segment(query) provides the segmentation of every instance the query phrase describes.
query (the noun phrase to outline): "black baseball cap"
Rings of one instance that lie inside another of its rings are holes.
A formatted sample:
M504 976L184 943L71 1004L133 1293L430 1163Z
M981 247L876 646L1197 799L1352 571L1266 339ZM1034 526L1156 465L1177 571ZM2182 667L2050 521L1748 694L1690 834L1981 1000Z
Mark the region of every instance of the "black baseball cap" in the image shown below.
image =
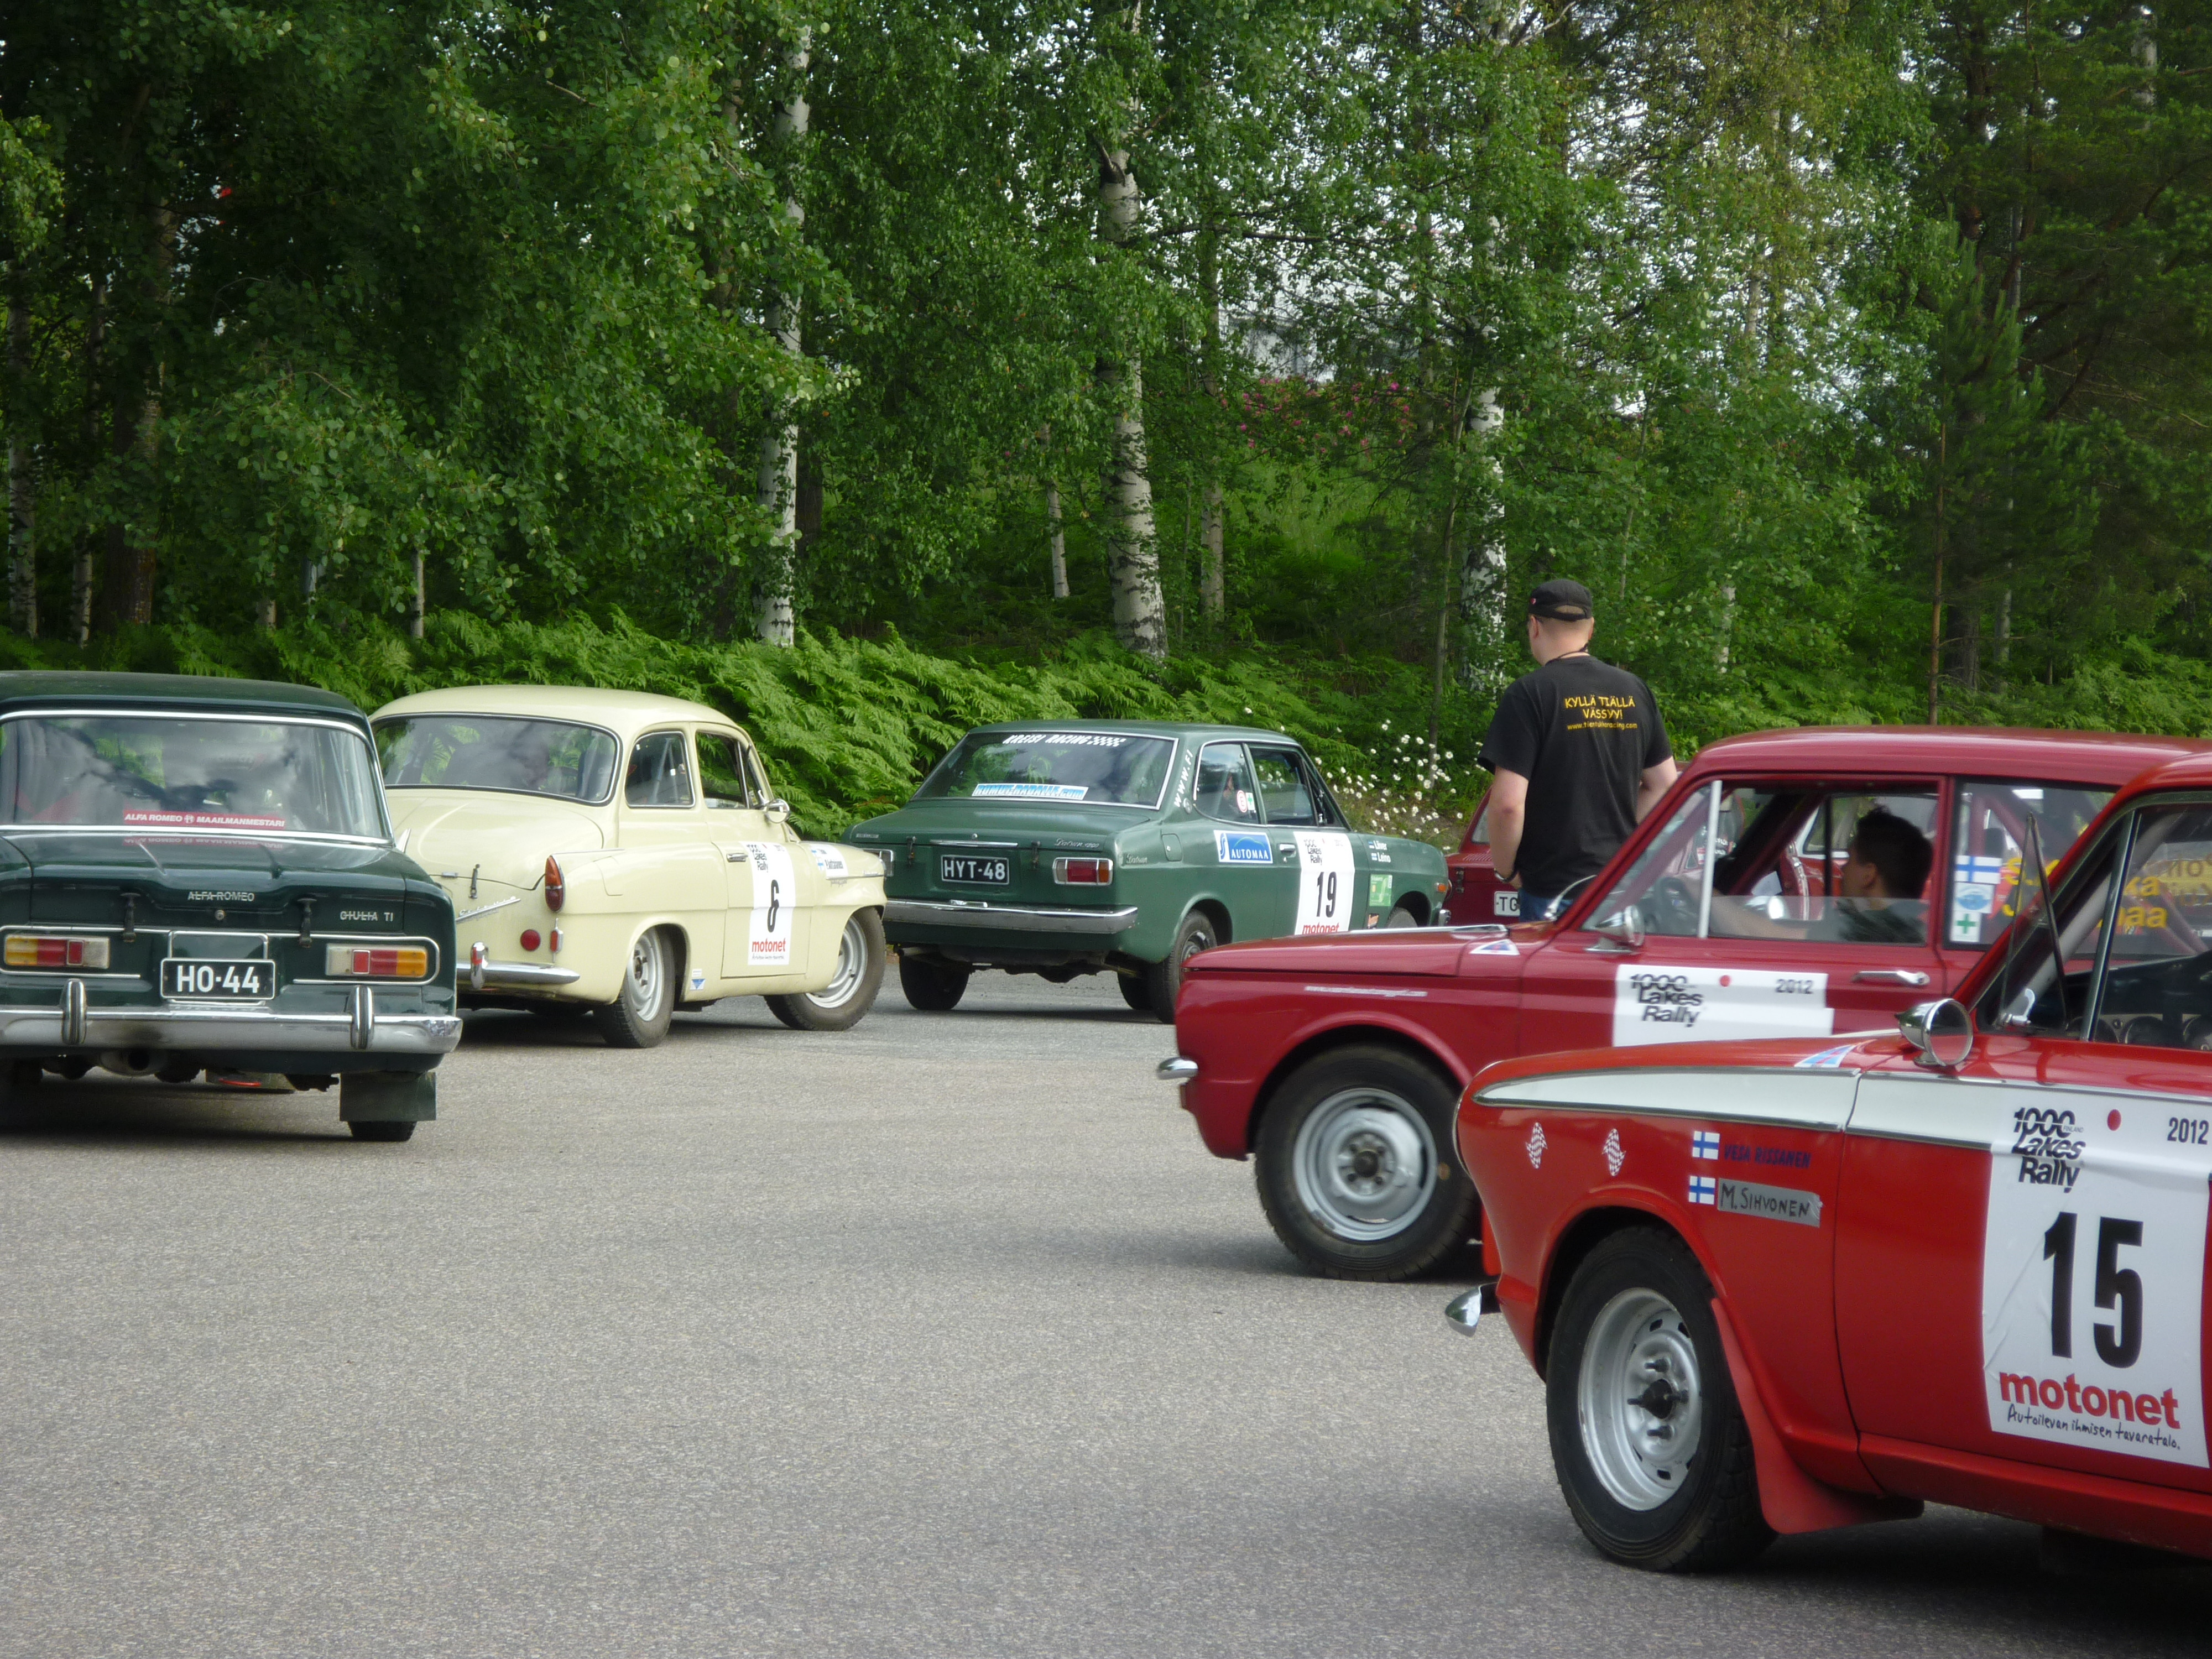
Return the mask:
M1560 621L1577 622L1590 620L1594 616L1594 601L1588 588L1571 580L1559 579L1543 582L1534 590L1528 607L1531 616Z

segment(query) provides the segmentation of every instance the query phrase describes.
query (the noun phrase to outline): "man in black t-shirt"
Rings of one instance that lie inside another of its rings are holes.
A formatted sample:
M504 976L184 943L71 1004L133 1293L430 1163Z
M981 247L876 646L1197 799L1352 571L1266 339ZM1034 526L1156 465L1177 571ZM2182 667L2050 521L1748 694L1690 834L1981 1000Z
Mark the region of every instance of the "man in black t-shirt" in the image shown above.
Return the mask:
M1568 889L1599 872L1626 840L1637 822L1668 791L1678 770L1650 689L1641 679L1589 655L1595 610L1589 590L1572 580L1553 580L1536 587L1529 605L1528 643L1539 667L1509 687L1498 705L1478 761L1495 775L1488 809L1492 856L1501 881L1521 890L1522 921L1551 921Z

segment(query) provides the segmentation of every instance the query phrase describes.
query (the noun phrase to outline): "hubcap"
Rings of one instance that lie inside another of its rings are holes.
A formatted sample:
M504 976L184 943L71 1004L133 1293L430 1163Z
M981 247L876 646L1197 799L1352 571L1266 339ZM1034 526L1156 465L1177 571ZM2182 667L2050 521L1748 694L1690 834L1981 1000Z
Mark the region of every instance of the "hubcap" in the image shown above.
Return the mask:
M855 993L862 977L866 955L865 940L857 914L848 920L841 935L836 973L830 983L819 992L806 994L812 1003L827 1010L842 1006Z
M656 938L649 933L641 936L633 944L628 987L634 1007L649 1017L657 1012L661 995L662 977L661 957Z
M1589 1463L1611 1497L1631 1510L1647 1511L1660 1507L1686 1486L1698 1448L1702 1425L1702 1398L1696 1348L1678 1310L1655 1291L1633 1288L1608 1301L1594 1323L1582 1358L1577 1398L1580 1430Z
M1366 1243L1387 1239L1404 1231L1422 1212L1436 1187L1436 1147L1426 1122L1408 1102L1386 1091L1364 1088L1341 1091L1322 1103L1301 1125L1292 1151L1293 1174L1300 1200L1329 1231L1350 1242Z

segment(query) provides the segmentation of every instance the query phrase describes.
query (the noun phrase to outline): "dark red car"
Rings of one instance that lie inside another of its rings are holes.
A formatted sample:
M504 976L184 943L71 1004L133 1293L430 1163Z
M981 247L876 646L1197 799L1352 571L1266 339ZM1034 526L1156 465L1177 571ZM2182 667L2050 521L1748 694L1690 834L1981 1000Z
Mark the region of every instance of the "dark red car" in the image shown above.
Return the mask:
M2212 1558L2212 1443L2207 1436L2207 1249L2212 1174L2212 758L2161 766L2132 783L2063 862L2047 892L2036 878L2008 938L1984 955L1952 1000L1921 1005L1889 1032L1861 1037L1584 1051L1505 1062L1478 1075L1457 1117L1457 1146L1485 1197L1484 1258L1506 1321L1546 1382L1552 1452L1567 1505L1594 1544L1618 1561L1658 1570L1727 1565L1772 1538L1950 1504L2042 1523L2081 1559L2078 1534ZM1481 1305L1473 1292L1451 1306L1462 1329Z
M1477 925L1493 922L1513 923L1519 918L1519 893L1498 880L1490 846L1487 817L1489 796L1486 791L1462 835L1459 848L1447 857L1449 888L1444 901L1445 919L1453 925Z
M1972 970L2008 918L2029 817L2051 857L2069 845L2120 786L2150 766L2212 749L2212 743L2087 733L1886 727L1810 729L1749 735L1709 745L1556 924L1419 930L1225 945L1194 959L1177 1006L1177 1056L1163 1066L1217 1156L1255 1158L1260 1199L1279 1237L1307 1264L1335 1277L1402 1279L1436 1263L1475 1234L1480 1204L1451 1149L1452 1110L1460 1090L1486 1064L1520 1054L1717 1038L1818 1036L1887 1028L1903 1008L1948 992ZM1917 893L1868 900L1848 894L1846 866L1859 825L1877 811L1906 821L1923 841L1927 874Z

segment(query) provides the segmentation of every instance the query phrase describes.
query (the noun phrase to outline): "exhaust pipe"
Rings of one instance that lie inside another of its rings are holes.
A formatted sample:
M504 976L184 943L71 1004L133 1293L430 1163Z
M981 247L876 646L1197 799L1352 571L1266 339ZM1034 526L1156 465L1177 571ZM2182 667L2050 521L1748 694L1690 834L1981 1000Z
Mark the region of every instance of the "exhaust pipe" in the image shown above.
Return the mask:
M166 1063L168 1055L163 1051L139 1048L104 1051L98 1064L104 1069L119 1075L136 1078L151 1075Z

